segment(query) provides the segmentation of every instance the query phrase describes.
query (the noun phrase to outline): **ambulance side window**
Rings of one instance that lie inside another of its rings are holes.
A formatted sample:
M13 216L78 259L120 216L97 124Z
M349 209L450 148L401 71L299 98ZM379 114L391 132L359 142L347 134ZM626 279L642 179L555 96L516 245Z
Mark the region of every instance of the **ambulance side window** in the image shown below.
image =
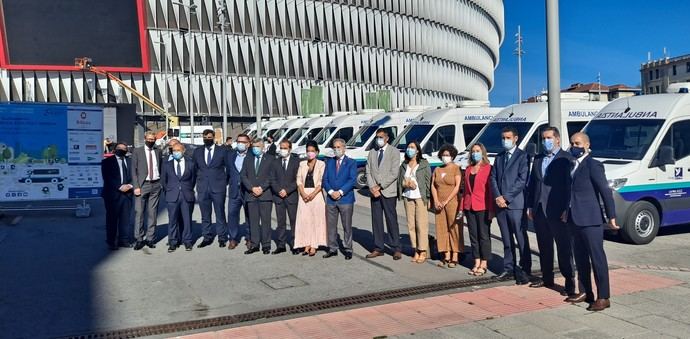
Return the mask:
M663 146L669 146L673 147L675 160L680 160L690 155L690 119L673 123L664 137L661 144Z

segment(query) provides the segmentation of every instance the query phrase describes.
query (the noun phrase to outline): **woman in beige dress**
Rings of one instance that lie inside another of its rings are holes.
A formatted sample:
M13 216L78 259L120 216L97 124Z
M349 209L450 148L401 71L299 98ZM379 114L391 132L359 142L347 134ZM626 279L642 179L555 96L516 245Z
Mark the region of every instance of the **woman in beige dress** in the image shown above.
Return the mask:
M296 181L300 197L298 204L294 242L294 248L304 248L303 255L314 256L319 246L327 246L327 236L325 202L322 191L322 179L325 169L325 163L315 157L319 152L318 146L315 142L310 140L306 143L307 160L301 162L298 171Z
M450 268L456 267L459 262L459 254L464 252L464 243L463 234L459 227L458 212L458 207L462 205L458 198L458 194L462 179L460 168L451 161L457 156L457 151L454 146L447 144L442 146L437 155L442 159L443 165L436 168L432 176L431 191L433 199L433 204L435 215L437 244L438 252L443 253L444 257L438 265L442 267L446 265Z

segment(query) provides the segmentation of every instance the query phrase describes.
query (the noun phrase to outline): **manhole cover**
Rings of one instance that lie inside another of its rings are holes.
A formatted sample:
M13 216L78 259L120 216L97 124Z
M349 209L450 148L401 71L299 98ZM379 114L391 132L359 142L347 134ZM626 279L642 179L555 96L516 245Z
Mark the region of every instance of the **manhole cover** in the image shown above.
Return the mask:
M260 280L269 287L276 290L284 289L288 288L299 287L309 285L305 281L301 280L293 275L288 275L284 276L264 279Z

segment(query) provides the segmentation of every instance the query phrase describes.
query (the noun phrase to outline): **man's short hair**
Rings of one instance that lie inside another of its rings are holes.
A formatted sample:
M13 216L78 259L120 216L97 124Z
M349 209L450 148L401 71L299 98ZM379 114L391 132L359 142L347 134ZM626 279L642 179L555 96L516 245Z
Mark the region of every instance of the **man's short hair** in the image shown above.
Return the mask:
M553 126L549 126L543 129L542 134L549 131L553 132L553 133L556 138L560 138L560 134L558 128Z
M333 141L333 145L334 147L336 143L342 143L344 147L346 145L346 141L344 139L340 138L335 138Z
M203 136L206 136L210 134L211 135L214 137L215 137L215 133L214 130L210 129L205 129L202 133Z
M281 147L283 144L287 144L290 149L292 148L292 143L291 141L287 139L283 139L280 143Z
M264 141L262 138L254 138L256 139L252 140L252 144L262 143L263 145Z
M378 135L380 133L384 133L388 139L389 137L390 139L390 136L387 130L383 128L379 128L377 129L375 134Z
M151 136L156 137L156 133L153 131L149 130L144 133L144 138Z
M181 143L178 143L172 146L173 150L175 150L175 148L181 148L181 152L183 153L187 150L186 149L185 145Z
M241 138L245 138L249 140L251 140L251 138L246 134L242 133L237 136L237 140Z
M233 140L231 139L233 138L229 136L229 137L226 138L226 142L229 141Z
M509 132L514 136L519 136L517 130L517 129L512 126L507 126L503 128L501 134Z

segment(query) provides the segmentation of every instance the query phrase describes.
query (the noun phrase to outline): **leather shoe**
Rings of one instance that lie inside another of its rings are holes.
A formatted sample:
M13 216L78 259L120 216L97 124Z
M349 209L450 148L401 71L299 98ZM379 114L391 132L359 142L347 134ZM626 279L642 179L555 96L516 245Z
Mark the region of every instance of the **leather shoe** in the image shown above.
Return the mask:
M235 249L238 245L238 242L235 240L230 240L228 244L228 249L231 250Z
M294 247L291 251L292 255L297 255L301 253L302 252L297 249L294 249Z
M203 248L208 246L212 244L213 241L210 239L205 239L196 247L201 248Z
M278 248L271 253L273 255L275 255L286 252L286 248L282 247L283 248Z
M225 248L226 246L226 242L224 241L219 241L218 244L220 248Z
M590 305L587 309L589 311L595 311L593 312L601 311L605 309L610 307L610 303L609 299L597 299L595 302Z
M393 259L396 260L400 260L402 257L402 255L400 251L396 251L393 256Z
M525 277L520 277L522 278L516 278L516 284L519 285L525 285L529 283L529 279Z
M270 254L271 250L270 252L270 248L266 248L262 250L263 254L266 255Z
M156 247L154 242L152 241L147 240L146 242L145 240L145 245L150 248L153 249Z
M352 253L348 252L346 252L344 256L345 258L345 260L351 260L352 258Z
M380 256L384 256L384 253L381 252L377 250L375 250L370 253L371 254L366 255L366 258L369 259L375 258Z
M191 244L185 244L184 247L185 245L185 250L188 251L192 251L193 247L193 245Z
M259 252L259 248L252 248L248 249L248 250L243 253L247 255L252 254L258 252Z
M141 241L137 241L133 247L134 250L137 251L143 249L145 245L145 243Z
M514 279L514 275L510 273L506 272L504 272L492 278L499 281L506 281Z
M331 251L327 252L324 256L323 254L323 258L328 258L333 257L338 255L339 254L335 251Z
M170 253L174 252L177 248L177 246L171 245L170 247L169 245L167 252Z
M544 281L540 280L535 282L534 282L529 285L530 288L543 288L541 287L550 288L554 288L555 286L555 284L551 283L545 283Z
M563 301L571 303L579 303L589 301L593 301L592 298L588 298L587 294L585 293L578 293L570 295Z

